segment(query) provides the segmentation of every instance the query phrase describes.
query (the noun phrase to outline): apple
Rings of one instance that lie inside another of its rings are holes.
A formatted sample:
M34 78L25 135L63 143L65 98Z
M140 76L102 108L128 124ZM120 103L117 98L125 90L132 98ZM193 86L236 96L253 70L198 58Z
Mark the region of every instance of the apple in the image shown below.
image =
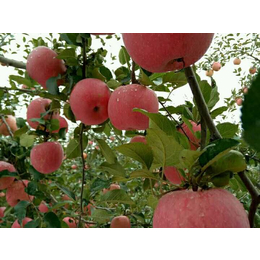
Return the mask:
M249 73L253 75L254 74L256 73L257 69L254 67L253 67L249 69Z
M69 217L65 217L63 220L68 226L70 228L77 228L77 225L74 219Z
M115 137L113 136L111 136L109 137L111 141L115 141Z
M240 65L241 63L241 59L237 58L235 58L233 62L235 66L236 65Z
M83 152L83 158L86 159L87 157L87 153Z
M108 106L108 114L111 122L117 129L122 130L146 130L149 126L149 118L139 112L131 111L135 108L143 109L151 113L158 113L159 106L157 97L154 91L144 86L137 84L132 84L119 87L113 92L110 98Z
M78 166L74 164L74 165L71 166L71 169L75 170L76 168L77 170Z
M143 68L151 72L164 72L182 69L193 64L201 58L205 54L211 43L214 35L213 33L123 33L123 40L126 48L129 54L136 63Z
M213 76L214 72L214 70L212 69L206 71L206 76L211 77Z
M195 192L191 190L183 190L171 192L163 196L159 201L154 213L153 224L153 228L250 228L248 218L243 206L235 196L226 190L217 188L216 189L212 189Z
M38 207L39 211L42 213L47 213L49 210L48 206L47 206L45 201L42 201Z
M72 200L69 196L65 194L65 195L62 196L62 200L65 201L72 201ZM68 204L70 203L66 204L63 206L67 209L68 209L70 204Z
M186 134L189 138L190 142L189 141L191 150L197 150L197 149L200 145L200 139L198 139L194 134L197 132L197 131L201 131L201 126L196 124L195 122L191 121L189 122L192 124L192 128L194 135L191 131L185 123L182 124L181 128L178 129L179 132L183 134L186 133Z
M147 142L145 136L138 135L134 137L130 140L130 143L137 143L135 142L147 144Z
M46 142L37 145L33 147L30 154L30 158L32 166L39 172L43 174L49 174L59 169L63 161L64 154L62 146L57 142Z
M219 71L221 68L221 64L218 62L214 62L212 66L212 69L215 71Z
M90 145L93 145L93 141L88 141L89 146Z
M66 130L64 131L68 132L68 124L67 120L63 117L59 115L58 115L57 119L59 120L59 129L51 132L54 133L59 133L60 129L65 128Z
M39 125L39 123L37 122L32 122L31 119L40 118L41 118L41 114L46 113L49 109L49 108L51 101L50 99L40 98L36 98L30 103L27 109L27 121L30 126L36 130ZM59 114L57 113L53 113L52 118L50 114L48 114L43 117L45 120L49 120L50 118L55 119L59 119Z
M177 185L182 183L183 180L186 180L184 178L175 167L169 166L168 166L164 168L164 172L166 179L172 183Z
M17 126L15 117L11 115L8 115L5 119L6 122L9 126L13 134L18 128L17 127ZM0 135L9 136L10 134L6 126L6 125L0 117Z
M15 179L15 177L1 177L0 180L0 190L3 190L7 188L12 184ZM10 172L16 172L16 171L15 167L11 164L3 161L0 161L0 172L6 170Z
M32 219L27 217L25 217L22 221L22 227L20 225L17 219L16 221L15 221L11 227L12 228L20 228L24 227L28 222L32 221Z
M242 106L243 101L242 98L238 98L236 99L236 103L238 106Z
M116 216L118 217L114 217L111 222L110 227L111 228L131 228L131 224L129 218L126 216Z
M89 78L88 79L84 79L78 82L74 87L70 96L70 102L71 108L77 120L79 120L87 125L97 125L102 123L108 119L108 113L107 109L110 96L110 91L106 84L102 80Z
M63 60L57 59L57 53L47 47L43 46L39 46L34 49L29 55L27 59L26 69L30 77L40 84L44 89L47 89L46 84L47 80L51 78L52 77L56 77L65 73L66 71L66 67ZM62 84L62 80L58 80L57 82L58 86Z
M25 189L28 185L29 181L27 180L17 180L19 181L15 181L7 188L6 195L6 200L8 204L12 207L16 206L16 205L18 202L23 200L28 201L32 201L34 198L34 196L32 196L28 195L25 191Z
M0 198L3 197L5 197L5 193L4 192L0 192Z
M0 207L0 224L1 222L1 218L4 218L4 212L6 208L7 207Z
M245 86L243 89L243 93L246 94L248 93L248 87Z
M110 192L111 190L115 190L120 189L120 185L116 184L111 184L109 188Z

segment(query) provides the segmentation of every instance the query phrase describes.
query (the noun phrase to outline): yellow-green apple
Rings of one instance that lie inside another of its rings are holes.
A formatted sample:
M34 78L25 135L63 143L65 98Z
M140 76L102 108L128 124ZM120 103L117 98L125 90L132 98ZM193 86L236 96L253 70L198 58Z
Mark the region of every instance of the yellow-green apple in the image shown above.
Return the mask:
M235 196L226 190L222 189L210 189L195 192L191 190L174 191L163 196L159 201L154 213L153 224L153 228L249 228L249 223L247 214L243 206Z
M149 118L141 113L132 110L135 108L143 109L151 113L158 113L159 106L158 103L158 99L154 91L144 86L137 84L132 84L119 87L113 92L110 98L108 106L108 114L111 122L117 129L122 130L146 130L149 126Z
M40 47L35 48L29 55L27 59L26 69L30 77L40 84L45 90L47 88L46 85L47 80L51 78L52 77L56 77L65 73L66 71L66 67L63 60L58 59L57 57L57 53L47 47L43 46L38 46ZM57 83L58 85L62 84L62 80L58 80Z
M201 58L205 54L211 43L214 33L123 33L123 38L125 46L129 54L136 63L143 68L151 72L164 72L182 69L193 64Z
M118 217L114 217L111 222L110 227L113 228L131 228L131 224L129 218L126 216L116 216Z
M59 142L46 142L37 145L33 147L30 154L30 158L32 166L39 172L43 174L49 174L59 169L63 161L64 155L63 149Z
M108 119L108 103L110 96L110 91L106 84L102 81L98 79L88 78L89 79L84 79L78 82L73 89L70 98L70 102L71 108L77 120L79 120L87 125L97 125L102 123Z
M13 182L15 178L13 177L1 177L0 180L0 190L3 190L9 187ZM16 171L15 167L11 164L3 161L0 161L0 172L4 171L5 170L9 171L10 172L16 172Z
M12 133L13 133L17 130L17 126L15 117L11 115L8 115L5 119L6 122L9 126ZM9 136L10 134L10 133L6 125L2 119L0 117L0 135Z

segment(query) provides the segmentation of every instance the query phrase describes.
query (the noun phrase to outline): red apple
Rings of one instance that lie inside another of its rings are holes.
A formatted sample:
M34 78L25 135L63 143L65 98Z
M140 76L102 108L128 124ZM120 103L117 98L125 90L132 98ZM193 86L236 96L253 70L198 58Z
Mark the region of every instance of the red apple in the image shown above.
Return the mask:
M40 118L41 118L41 114L46 113L46 111L48 111L51 101L50 99L40 98L36 98L38 99L34 99L29 105L27 109L27 121L30 126L36 130L39 125L39 123L37 122L32 122L31 119ZM59 118L59 114L57 113L53 113L52 118L53 119L57 119ZM52 115L48 114L43 117L46 120L48 120L52 117L50 116Z
M152 113L158 113L159 106L157 97L154 91L144 86L133 84L129 85L122 86L118 88L113 92L109 101L108 108L108 112L111 123L119 130L146 130L149 126L149 118L139 112L133 112L132 110L135 108L140 108Z
M115 217L112 219L110 227L113 228L131 228L131 224L129 218L126 216L117 216L119 217Z
M190 146L191 150L197 150L197 149L200 145L200 139L197 138L191 131L185 123L183 123L181 127L177 130L181 133L184 134L184 131L189 138L190 142ZM195 134L197 131L201 131L201 126L196 124L195 122L191 121L190 122L192 125L192 129Z
M54 131L51 132L53 133L57 133L61 130L60 129L65 128L66 130L64 131L68 132L68 123L66 119L65 118L58 115L58 118L57 118L59 121L59 129Z
M14 116L10 115L8 115L5 119L6 122L9 126L13 134L17 129L16 120ZM9 136L10 134L6 126L6 125L0 117L0 135Z
M12 228L20 228L24 227L28 222L32 221L32 219L27 217L25 217L22 221L22 227L20 225L17 219L16 221L15 221L11 227Z
M54 51L44 46L40 46L36 48L29 54L27 61L26 69L30 77L36 81L45 89L47 88L46 85L47 80L52 77L56 77L60 74L61 75L65 73L66 71L66 67L63 60L57 59L57 53ZM58 85L59 85L63 82L60 80L57 81Z
M0 207L0 224L1 222L1 218L5 217L4 216L4 212L6 208L7 207Z
M68 226L70 228L77 228L77 225L74 219L69 217L65 217L63 220Z
M120 185L116 184L111 184L109 188L110 192L111 190L115 190L120 189Z
M253 67L249 69L249 73L251 74L255 74L257 70L255 67Z
M212 69L206 71L206 76L211 77L213 76L214 72Z
M164 172L165 176L169 182L170 181L172 183L177 185L182 183L183 180L186 180L184 178L175 167L170 166L166 166L168 167L165 167Z
M91 145L93 144L93 141L88 141L88 144Z
M39 211L42 213L47 213L49 210L48 206L47 206L45 201L42 201L38 207Z
M1 177L0 180L0 190L3 190L9 187L13 182L15 178L13 177ZM0 161L0 172L6 170L8 170L10 172L16 172L16 170L12 164L2 161Z
M71 166L71 169L75 170L76 168L77 170L78 166L74 164L74 165Z
M214 62L212 66L212 69L215 71L219 71L221 68L221 64L218 62Z
M125 46L129 54L135 62L143 68L151 72L164 72L182 69L191 65L197 61L204 55L211 43L213 38L214 33L123 33L123 38Z
M130 142L131 143L137 143L135 142L147 144L147 142L145 136L138 135L134 137L133 137Z
M236 99L236 103L238 106L242 106L243 101L242 98L238 98Z
M248 93L248 87L244 87L243 89L243 93L246 94Z
M6 197L7 202L10 206L15 207L18 202L23 200L28 201L32 201L34 198L34 196L29 196L25 191L25 189L28 185L29 181L27 180L17 180L19 181L15 181L7 188Z
M235 66L236 65L240 65L241 64L241 60L239 58L235 58L233 62Z
M71 108L77 120L79 120L87 125L97 125L102 123L107 120L108 116L107 107L108 107L108 103L110 96L110 91L106 84L102 80L89 78L80 81L76 84L71 93L70 100Z
M153 224L153 228L249 228L249 223L248 218L243 206L235 196L226 190L222 189L212 189L208 190L195 192L188 190L174 191L163 196L160 200L154 213Z
M59 169L63 161L63 159L64 155L62 146L57 142L47 142L36 145L32 148L30 156L32 166L39 172L44 174L48 174L53 172Z

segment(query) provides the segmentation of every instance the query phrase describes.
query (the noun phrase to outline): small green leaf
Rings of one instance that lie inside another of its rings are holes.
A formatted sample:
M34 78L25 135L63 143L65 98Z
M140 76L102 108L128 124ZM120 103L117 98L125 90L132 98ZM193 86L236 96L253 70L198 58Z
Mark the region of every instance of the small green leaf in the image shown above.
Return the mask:
M23 134L20 137L20 145L24 147L29 147L33 146L36 136L33 135Z
M57 79L59 79L62 77L58 76L57 77L53 77L49 78L46 82L46 86L49 93L53 95L59 95L59 91L57 83Z
M114 215L110 212L106 210L99 209L95 209L91 215L91 217L92 217L94 221L98 222L99 224L103 224L109 222L110 220L113 216Z
M114 164L117 160L117 159L113 151L104 140L100 139L96 139L96 140L98 143L102 153L106 160L109 164Z
M25 228L37 228L40 224L41 220L40 222L40 219L35 219L37 220L33 220L27 223L26 224L24 227Z
M102 195L101 200L102 202L106 202L117 203L130 204L130 205L134 204L134 203L127 193L123 190L121 189L117 189L119 190L113 190L109 191L106 193Z
M118 163L118 162L114 164L110 164L106 162L103 163L99 166L100 170L104 171L116 177L121 177L125 178L125 171L121 164Z
M57 183L54 184L67 195L72 199L75 201L76 199L76 197L74 193L67 188Z
M160 176L158 174L154 174L148 171L149 170L142 169L141 170L137 170L131 173L129 179L140 178L153 179L157 181L160 180Z
M220 133L223 138L233 138L236 134L238 130L238 125L233 124L228 122L219 124L216 126Z
M56 214L52 212L47 212L49 213L44 214L44 221L46 224L48 229L49 228L61 228L61 224L59 219Z
M27 206L28 207L30 203L29 201L19 201L19 202L14 208L14 214L17 216L19 224L21 225L22 224L22 220L26 217Z
M75 123L76 123L76 120L74 115L69 104L67 102L64 106L64 114L66 117L66 118Z
M71 139L66 149L66 155L68 159L73 159L81 156L81 151L79 141L75 139ZM88 140L86 136L84 134L83 137L83 150L85 149L88 143Z

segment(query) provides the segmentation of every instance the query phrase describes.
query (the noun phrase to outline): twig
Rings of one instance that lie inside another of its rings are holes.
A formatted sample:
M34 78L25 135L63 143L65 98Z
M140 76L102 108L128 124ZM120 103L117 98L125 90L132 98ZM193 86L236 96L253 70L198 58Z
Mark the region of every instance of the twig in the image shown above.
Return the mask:
M4 124L5 124L8 131L11 137L13 138L13 133L10 127L6 121L5 116L3 115L1 115L1 118Z
M0 63L5 64L5 65L15 67L15 68L26 69L26 63L19 61L18 61L11 59L5 58L4 56L0 56Z
M138 84L139 83L136 78L135 73L135 63L136 62L132 61L132 67L131 76L131 80L132 84Z

